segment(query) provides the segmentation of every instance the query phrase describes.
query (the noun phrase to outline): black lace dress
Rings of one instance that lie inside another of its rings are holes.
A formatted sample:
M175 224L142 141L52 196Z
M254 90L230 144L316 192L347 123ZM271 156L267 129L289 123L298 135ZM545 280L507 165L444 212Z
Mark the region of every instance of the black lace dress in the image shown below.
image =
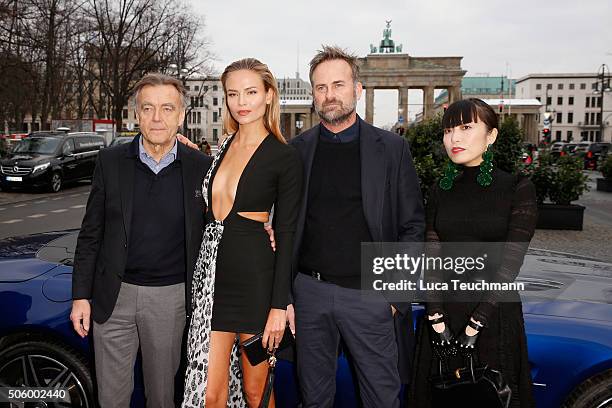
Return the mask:
M537 207L534 185L527 179L514 176L497 169L493 173L493 183L486 188L476 183L479 167L465 167L455 180L452 188L446 192L437 186L433 187L427 207L427 240L435 246L435 242L506 242L503 256L495 272L499 281L513 282L522 264L525 252L534 232L537 218ZM446 302L442 299L427 304L427 314L442 313L448 319L452 332L456 334L463 330L471 315L486 326L480 332L475 353L480 361L502 372L512 391L511 407L535 407L532 395L530 369L527 358L527 348L522 308L518 293L512 293L513 302L500 302L499 295L494 292L485 292L479 302ZM432 349L427 321L421 319L419 323L414 379L408 399L409 406L421 408L432 407L432 393L429 378L437 369L437 360Z

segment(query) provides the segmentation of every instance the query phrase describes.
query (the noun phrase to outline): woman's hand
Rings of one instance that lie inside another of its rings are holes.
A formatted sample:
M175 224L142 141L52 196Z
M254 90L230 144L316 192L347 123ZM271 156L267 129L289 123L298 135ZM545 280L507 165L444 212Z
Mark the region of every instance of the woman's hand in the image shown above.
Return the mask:
M187 138L181 134L179 133L177 133L177 140L181 143L185 144L186 146L196 150L200 150L199 149L198 145L192 142Z
M437 314L427 316L429 323L431 326L431 340L434 345L443 347L451 344L452 338L453 336L451 331L447 324L446 320L442 314L436 313Z
M262 343L263 347L268 349L271 352L279 346L283 336L286 326L286 310L282 309L273 309L270 310L267 321L262 338Z
M430 329L430 341L436 354L441 358L454 355L455 353L455 348L453 344L453 336L447 320L443 314L437 313L436 314L427 316Z
M456 345L462 349L470 350L474 349L477 342L480 331L483 327L480 321L476 321L474 318L470 318L464 330L461 334L456 341Z
M475 329L469 325L468 324L465 328L465 331L466 335L471 337L478 334L479 332L480 331ZM478 321L474 320L474 318L472 318L469 320L477 325L481 327L482 327L482 324Z
M270 239L272 250L275 251L276 249L276 244L275 240L274 231L271 225L265 225L264 228L268 234Z

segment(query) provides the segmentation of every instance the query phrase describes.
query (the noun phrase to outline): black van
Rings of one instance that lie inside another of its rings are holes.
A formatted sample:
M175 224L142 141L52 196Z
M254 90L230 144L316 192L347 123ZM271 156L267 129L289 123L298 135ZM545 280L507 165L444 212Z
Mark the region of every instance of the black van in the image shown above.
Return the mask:
M90 132L69 133L49 132L37 132L29 135L16 145L6 157L0 161L0 187L4 190L29 187L36 188L40 187L47 188L53 192L59 192L65 181L74 181L92 178L97 154L106 145L104 137Z

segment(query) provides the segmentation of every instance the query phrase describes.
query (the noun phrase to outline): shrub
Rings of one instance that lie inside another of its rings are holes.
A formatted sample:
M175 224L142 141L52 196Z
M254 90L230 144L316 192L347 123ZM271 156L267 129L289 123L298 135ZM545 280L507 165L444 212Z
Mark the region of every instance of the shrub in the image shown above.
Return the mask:
M561 156L557 162L557 170L555 173L550 187L549 194L551 201L557 204L568 205L573 201L578 200L583 193L588 190L587 182L588 177L582 173L583 165L583 161L579 158L568 156Z
M610 154L604 159L603 159L601 164L599 168L602 173L603 177L609 180L612 180L612 154Z
M428 197L429 188L440 178L446 158L442 143L443 133L440 114L431 119L423 121L412 127L406 131L405 136L409 142L412 156L417 174L420 180L420 185L424 200Z
M544 152L539 155L537 162L525 167L525 174L530 178L535 187L537 200L538 204L541 204L545 201L549 194L551 185L553 184L554 173L552 165L552 156L548 153Z
M500 169L510 173L517 173L519 169L519 165L521 161L522 153L522 145L524 137L524 133L515 118L509 116L501 123L496 142L492 145L492 150L494 154L494 164Z

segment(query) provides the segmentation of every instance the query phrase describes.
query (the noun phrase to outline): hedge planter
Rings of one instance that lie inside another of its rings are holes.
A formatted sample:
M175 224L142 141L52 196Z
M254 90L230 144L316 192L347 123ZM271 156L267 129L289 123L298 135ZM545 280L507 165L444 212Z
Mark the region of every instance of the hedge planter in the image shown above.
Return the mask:
M608 192L612 192L612 179L602 178L598 178L597 181L597 190L600 191Z
M570 204L571 205L548 204L540 204L538 207L538 220L536 228L541 229L568 230L583 230L583 218L585 207L580 205Z

